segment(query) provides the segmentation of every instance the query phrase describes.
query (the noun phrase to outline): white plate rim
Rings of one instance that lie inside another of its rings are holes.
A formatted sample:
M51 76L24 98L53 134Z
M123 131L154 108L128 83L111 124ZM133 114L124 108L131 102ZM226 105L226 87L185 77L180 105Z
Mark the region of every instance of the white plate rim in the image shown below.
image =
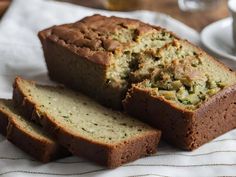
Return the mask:
M235 61L236 61L236 56L230 54L216 49L215 47L211 45L207 42L207 38L206 36L210 37L208 35L211 30L216 27L224 25L224 26L226 25L230 25L231 22L232 24L232 18L230 17L223 19L212 23L207 26L202 30L201 35L200 34L202 44L209 50L214 53L215 53L220 56L227 58L225 59L229 59Z

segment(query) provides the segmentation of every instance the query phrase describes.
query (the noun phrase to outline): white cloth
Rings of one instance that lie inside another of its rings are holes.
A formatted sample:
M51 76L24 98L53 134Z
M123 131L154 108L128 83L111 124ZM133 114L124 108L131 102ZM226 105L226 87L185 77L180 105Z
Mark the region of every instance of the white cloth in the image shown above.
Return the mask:
M158 153L153 156L140 159L113 170L109 170L77 157L71 157L62 159L46 164L37 162L6 140L0 134L0 176L8 177L23 176L81 176L92 177L96 176L101 177L156 176L184 176L188 177L211 176L236 176L236 131L231 131L196 150L192 152L185 152L167 145L162 142L159 147ZM118 12L110 12L86 8L69 4L49 1L35 0L15 0L0 23L0 97L11 98L11 86L15 76L19 75L24 77L42 82L49 82L40 44L37 38L37 31L55 24L73 22L85 16L100 13L106 15L115 15L125 17L130 17L140 19L146 22L163 26L196 43L199 43L199 34L192 29L168 16L158 13L143 11L139 11L126 13Z

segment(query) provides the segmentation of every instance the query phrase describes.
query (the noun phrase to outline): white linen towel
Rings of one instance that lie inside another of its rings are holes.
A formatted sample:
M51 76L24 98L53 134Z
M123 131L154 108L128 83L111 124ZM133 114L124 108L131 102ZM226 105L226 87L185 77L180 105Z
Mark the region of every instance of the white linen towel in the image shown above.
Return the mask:
M0 176L8 177L29 176L78 176L93 177L91 176L104 177L155 176L184 176L189 177L212 176L236 176L236 129L220 137L192 152L185 152L167 145L162 142L159 148L158 153L150 157L143 158L115 169L109 170L83 159L76 157L70 157L62 159L46 164L37 162L6 140L0 134ZM125 12L112 12L92 9L59 2L36 0L14 0L10 8L0 23L0 97L7 98L11 98L12 82L16 75L42 82L49 82L40 44L37 36L37 32L42 29L52 25L73 22L78 20L85 16L97 13L108 15L115 15L125 17L136 18L152 24L163 26L171 30L195 43L199 43L199 34L195 31L178 21L166 15L158 13L145 11Z

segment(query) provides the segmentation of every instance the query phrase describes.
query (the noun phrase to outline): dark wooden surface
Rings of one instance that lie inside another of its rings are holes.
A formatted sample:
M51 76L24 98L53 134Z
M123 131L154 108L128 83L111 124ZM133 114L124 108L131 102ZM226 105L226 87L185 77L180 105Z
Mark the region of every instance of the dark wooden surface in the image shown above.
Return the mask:
M197 31L201 31L204 27L213 22L226 17L229 15L227 7L227 0L221 0L219 4L213 8L205 11L197 12L185 12L181 11L178 7L177 0L139 0L141 1L141 5L137 6L133 6L131 7L136 8L141 9L139 8L165 13L179 20L193 28L197 30ZM59 0L62 1L66 1L68 2L95 8L104 8L104 6L100 4L102 0ZM10 4L10 0L0 0L0 16L2 16L9 5ZM129 2L128 0L125 1Z

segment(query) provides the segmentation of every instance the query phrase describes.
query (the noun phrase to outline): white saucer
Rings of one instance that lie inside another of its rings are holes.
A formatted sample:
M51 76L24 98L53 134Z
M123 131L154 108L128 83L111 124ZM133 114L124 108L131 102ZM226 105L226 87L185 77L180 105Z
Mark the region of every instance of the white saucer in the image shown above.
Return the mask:
M201 41L204 46L209 50L214 53L226 59L230 59L236 61L236 52L233 45L232 28L232 20L231 18L227 18L213 23L204 28L202 32L201 33Z

